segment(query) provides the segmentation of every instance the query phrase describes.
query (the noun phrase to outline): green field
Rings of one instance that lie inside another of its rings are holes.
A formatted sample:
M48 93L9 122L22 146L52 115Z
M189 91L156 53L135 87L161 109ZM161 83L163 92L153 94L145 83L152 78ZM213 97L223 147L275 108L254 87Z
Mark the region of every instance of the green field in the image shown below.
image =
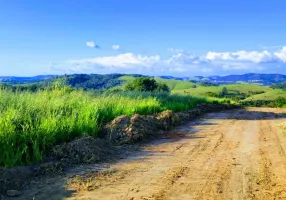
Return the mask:
M206 87L198 84L196 88L192 88L179 90L174 90L171 92L176 93L183 94L184 92L188 92L192 95L197 96L206 96L207 91L208 92L211 92L217 94L219 94L222 90L224 86L227 90L229 95L230 94L244 93L246 94L250 91L254 92L261 91L268 92L274 90L268 87L252 84L233 84L229 85L211 86Z
M280 89L270 89L272 90L268 90L266 93L260 94L255 95L248 98L243 101L258 100L274 100L278 98L278 97L282 97L286 98L286 91L284 91Z
M134 92L112 93L85 92L80 90L72 90L68 87L56 88L52 90L42 90L35 92L15 92L5 89L0 89L0 150L1 154L0 159L0 166L4 166L8 167L18 165L23 165L40 161L45 153L54 145L66 141L72 140L73 138L85 135L90 135L96 137L103 124L121 115L146 114L156 113L165 110L170 109L174 111L180 111L190 109L199 103L207 103L213 101L209 99L179 95L171 95L167 93L152 93L144 92L138 93Z
M262 91L266 93L260 94L255 94L245 99L245 101L252 100L274 100L278 98L278 97L282 97L286 98L286 92L280 89L273 89L269 87L255 84L248 84L244 83L238 84L223 85L217 86L203 86L199 83L195 83L186 81L174 80L167 79L155 78L156 81L160 83L164 83L168 85L171 90L172 95L173 94L189 94L193 96L203 97L207 97L206 93L211 92L216 94L218 95L222 90L224 86L226 88L229 95L234 95L242 93L247 94L251 91L252 92L257 92ZM131 81L135 79L135 77L129 76L123 76L119 79L127 82ZM120 87L124 87L124 85Z

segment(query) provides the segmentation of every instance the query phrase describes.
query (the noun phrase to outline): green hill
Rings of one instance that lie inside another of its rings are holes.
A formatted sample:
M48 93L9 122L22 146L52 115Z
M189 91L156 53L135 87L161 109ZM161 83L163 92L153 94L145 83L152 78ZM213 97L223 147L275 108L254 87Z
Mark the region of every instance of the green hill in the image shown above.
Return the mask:
M170 89L170 90L174 90L187 89L191 88L195 85L196 85L195 83L184 81L168 79L159 78L155 78L156 81L160 83L164 83L167 84ZM119 78L119 80L121 80L127 82L131 81L135 79L135 77L126 75Z
M278 98L278 97L282 97L286 98L286 91L284 91L280 89L273 89L265 93L261 94L254 95L250 97L249 97L243 101L258 100L274 100Z
M226 88L226 92L223 97L246 101L267 100L274 100L280 97L286 98L286 92L279 88L273 88L256 84L249 84L245 83L224 85L214 86L208 86L198 83L187 81L168 79L158 78L154 78L158 82L167 84L170 89L172 94L186 94L194 96L203 97L220 97L223 88ZM137 77L142 77L142 75L129 75L117 74L101 75L93 74L89 75L83 74L73 74L75 75L70 75L54 77L53 78L40 81L36 81L32 83L10 85L6 86L11 88L14 90L18 89L21 90L29 90L34 91L45 87L49 85L53 84L54 81L58 81L63 82L68 85L74 88L81 88L85 90L104 90L114 88L123 89L124 85L129 82L133 80Z
M273 89L269 87L256 84L245 84L247 83L234 84L214 86L203 86L202 84L198 83L191 82L178 80L165 79L159 78L154 78L158 82L167 84L173 94L189 94L195 96L206 97L208 93L212 93L218 96L224 87L227 89L227 95L230 96L242 95L249 96L244 100L271 100L275 99L280 96L286 97L286 92L280 89ZM119 80L124 81L124 82L121 86L121 89L123 85L124 87L124 83L131 81L135 79L135 77L126 75L119 78Z

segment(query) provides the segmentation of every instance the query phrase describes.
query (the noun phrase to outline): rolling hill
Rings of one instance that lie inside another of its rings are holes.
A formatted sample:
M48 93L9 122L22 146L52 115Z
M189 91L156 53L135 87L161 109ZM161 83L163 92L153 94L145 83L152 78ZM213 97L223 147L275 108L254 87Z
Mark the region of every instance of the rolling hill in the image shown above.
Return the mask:
M180 80L171 76L166 77L155 77L156 82L167 84L171 91L171 93L178 94L187 94L195 96L204 97L208 96L211 97L218 97L223 89L224 87L227 92L225 97L236 97L244 101L257 100L272 100L281 97L286 98L286 92L278 88L273 89L273 88L261 84L257 84L259 80L268 81L283 81L285 75L273 74L264 75L260 74L247 74L243 75L234 75L222 77L218 76L209 77L213 80L213 83L218 83L219 80L227 82L229 84L219 84L215 86L210 86L202 84L207 78L202 77L198 77L197 81L192 81ZM0 77L0 82L12 85L23 90L26 88L42 88L51 83L59 80L64 82L74 88L81 88L85 90L104 90L114 88L123 89L125 83L133 80L137 77L141 77L144 75L139 75L109 74L105 75L91 74L90 75L84 74L72 74L74 75L55 76L51 75L31 77ZM199 83L198 80L205 80ZM230 81L236 82L231 84ZM254 81L255 78L257 81Z
M244 101L255 100L273 100L279 97L283 97L286 98L286 92L281 89L274 89L267 86L260 85L256 84L246 83L242 83L230 84L214 86L204 86L201 84L188 81L176 80L170 79L156 78L154 79L158 82L167 84L173 94L187 94L195 96L204 97L208 96L207 93L212 93L218 96L224 87L225 87L227 91L227 96L242 96L241 94L248 96ZM131 81L135 79L135 77L125 75L119 78L121 80L127 82ZM122 88L124 84L119 87Z

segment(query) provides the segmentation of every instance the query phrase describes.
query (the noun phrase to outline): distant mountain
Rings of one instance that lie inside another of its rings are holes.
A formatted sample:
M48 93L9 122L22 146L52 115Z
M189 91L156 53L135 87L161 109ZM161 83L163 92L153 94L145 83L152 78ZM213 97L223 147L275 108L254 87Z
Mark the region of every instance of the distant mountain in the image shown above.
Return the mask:
M209 80L214 83L220 84L235 83L239 82L254 83L265 85L269 85L277 83L286 82L286 75L278 74L265 74L247 73L249 74L238 75L218 76L212 76L208 77Z
M86 90L100 90L112 88L120 85L125 81L118 79L126 74L108 74L104 75L98 74L71 74L69 75L43 75L31 77L26 77L0 76L0 83L9 85L10 88L14 89L27 90L25 89L33 90L40 89L52 84L55 82L64 83L74 88L80 88ZM143 77L143 75L135 74L131 74L128 76L139 77Z
M182 80L204 82L208 82L218 84L229 84L245 82L248 83L254 83L264 85L270 85L279 83L286 82L286 75L278 74L265 74L247 73L249 74L238 75L218 76L209 76L205 77L203 76L183 77L163 76L159 76L157 77L165 79Z
M14 84L19 83L28 83L35 82L48 79L55 77L57 76L54 75L37 75L39 76L28 77L24 77L8 76L0 76L0 82L5 83L10 83Z
M109 88L123 83L117 79L125 74L109 74L105 75L91 74L75 74L73 75L58 76L56 75L42 75L31 77L26 77L4 76L0 76L0 83L18 84L21 83L31 83L49 79L57 77L63 77L67 78L67 82L74 87L82 87L84 84L84 88L96 89ZM163 76L155 76L159 78L177 80L188 81L207 82L217 84L229 84L245 82L246 83L253 83L257 84L266 85L278 84L286 81L286 75L278 74L265 74L249 73L247 74L238 75L218 76L206 76L208 77L200 76L185 77ZM131 74L131 76L137 77L141 77L144 75L135 74Z
M245 82L246 83L254 83L264 85L270 85L279 83L286 82L286 75L278 74L265 74L247 73L249 74L238 75L218 76L206 76L208 77L200 76L196 76L187 78L187 77L181 77L164 76L160 76L160 78L170 79L181 80L191 80L201 82L208 82L218 84L229 84Z

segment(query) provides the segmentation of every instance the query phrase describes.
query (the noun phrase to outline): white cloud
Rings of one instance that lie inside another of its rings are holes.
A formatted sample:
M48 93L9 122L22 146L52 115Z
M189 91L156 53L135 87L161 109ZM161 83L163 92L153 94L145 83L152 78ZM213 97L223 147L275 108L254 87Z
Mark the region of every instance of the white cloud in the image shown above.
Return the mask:
M186 65L184 66L191 65L196 65L206 63L209 61L202 57L195 56L192 54L186 52L182 52L171 56L170 59L167 60L167 63L173 65L179 65L181 66Z
M156 63L160 61L160 56L158 55L152 56L148 56L136 55L132 53L127 53L123 54L120 54L116 56L99 57L87 59L79 60L75 60L71 61L71 63L76 64L83 64L96 65L118 67L128 68L133 67L137 65L146 66L151 66Z
M248 51L227 52L208 52L205 57L207 57L205 58L212 61L216 60L235 61L241 61L259 63L268 62L272 62L277 60L275 56L273 54L266 50L265 50L261 52L255 51L246 52Z
M88 41L87 43L86 41L86 46L93 48L100 48L99 45L95 44L95 42L93 41Z
M279 51L274 53L275 56L281 60L281 61L286 62L286 46L284 47Z
M275 51L261 50L263 51L246 51L224 52L209 52L201 56L194 55L185 51L169 50L174 53L168 57L162 57L158 55L140 55L132 53L126 53L113 56L107 56L91 58L87 59L73 60L69 62L69 69L75 73L135 73L155 75L172 75L177 76L200 75L209 75L232 74L253 72L274 73L286 73L286 47L284 47L279 50Z
M118 45L113 45L112 48L114 50L119 50L120 48L120 46Z

